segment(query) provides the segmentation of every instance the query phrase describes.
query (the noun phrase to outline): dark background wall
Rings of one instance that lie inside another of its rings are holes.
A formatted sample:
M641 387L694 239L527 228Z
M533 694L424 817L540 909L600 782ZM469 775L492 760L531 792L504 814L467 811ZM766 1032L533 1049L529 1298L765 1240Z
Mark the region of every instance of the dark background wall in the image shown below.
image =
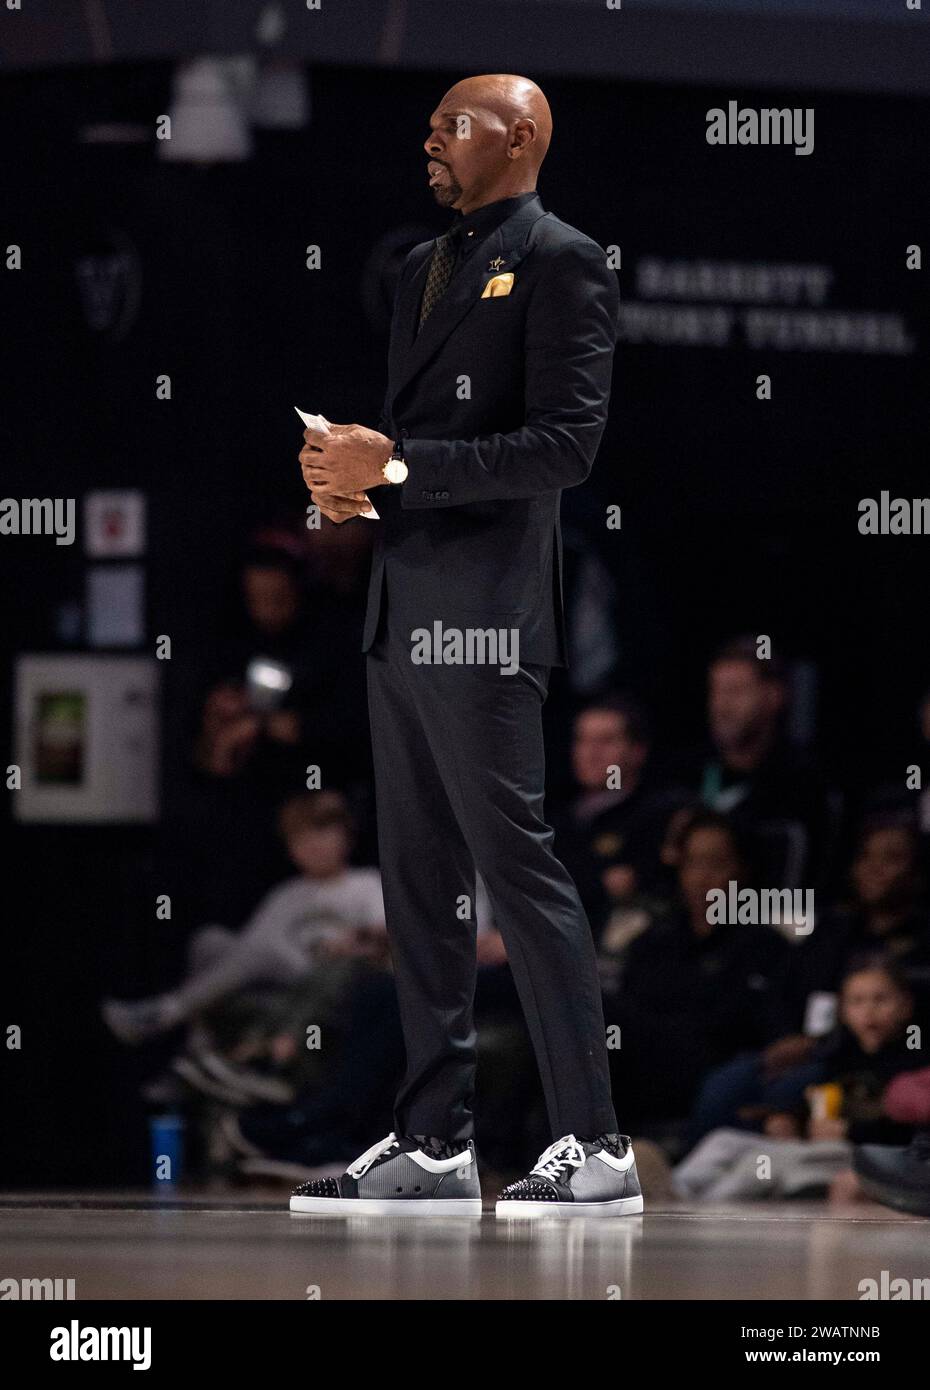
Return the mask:
M621 246L623 301L636 300L636 263L644 257L828 264L835 272L827 308L901 314L915 348L909 355L792 352L620 343L611 418L593 481L565 507L578 515L621 504L624 528L607 549L620 587L620 635L628 673L652 699L665 737L682 741L700 732L703 661L716 642L738 631L768 632L783 649L820 666L822 747L842 781L894 771L910 740L914 703L930 674L925 635L928 538L859 536L856 503L885 489L910 498L926 491L926 302L922 273L905 270L905 247L926 240L927 193L920 169L930 133L927 102L905 97L548 78L557 133L539 185L545 205L604 244ZM141 487L149 498L148 631L171 634L175 657L164 671L165 797L170 816L195 657L224 603L244 534L260 520L303 508L294 405L374 425L383 392L387 306L397 257L384 256L385 238L405 247L444 228L447 219L432 206L424 175L426 118L452 79L448 74L314 67L311 123L300 133L259 132L252 161L203 169L158 163L154 144L81 145L75 135L84 120L151 120L169 106L170 65L156 62L5 76L0 98L5 164L0 243L24 246L24 270L0 275L0 449L5 497L75 496L105 486ZM3 876L6 941L3 1017L44 1040L4 1066L8 1181L101 1183L141 1173L144 1151L132 1063L118 1062L96 1019L100 994L142 992L167 981L189 923L165 831L16 826L7 811L3 832L14 869ZM82 550L24 537L3 541L3 728L10 730L9 679L17 652L59 649L55 620L62 602L83 597ZM705 110L733 97L748 105L816 106L816 154L707 146ZM83 254L116 245L135 258L139 309L123 337L92 330L83 309L74 267ZM172 892L180 908L171 924L152 923L155 893ZM323 271L304 269L304 247L323 247ZM773 375L773 401L755 399L758 373ZM172 376L171 403L154 399L157 374Z

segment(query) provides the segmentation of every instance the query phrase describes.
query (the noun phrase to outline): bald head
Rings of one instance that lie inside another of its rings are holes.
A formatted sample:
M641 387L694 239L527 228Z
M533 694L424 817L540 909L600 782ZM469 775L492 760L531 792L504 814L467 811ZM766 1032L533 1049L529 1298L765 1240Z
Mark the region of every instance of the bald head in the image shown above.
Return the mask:
M467 213L484 204L535 189L538 171L549 147L552 131L552 116L542 89L529 79L514 74L486 74L463 79L447 92L430 119L431 133L424 146L429 157L430 186L438 203Z
M552 119L548 101L538 85L525 77L509 74L486 74L465 79L452 88L443 100L443 107L448 103L475 111L479 117L498 122L513 136L515 126L520 126L525 146L522 153L530 167L537 172L547 152L552 132Z

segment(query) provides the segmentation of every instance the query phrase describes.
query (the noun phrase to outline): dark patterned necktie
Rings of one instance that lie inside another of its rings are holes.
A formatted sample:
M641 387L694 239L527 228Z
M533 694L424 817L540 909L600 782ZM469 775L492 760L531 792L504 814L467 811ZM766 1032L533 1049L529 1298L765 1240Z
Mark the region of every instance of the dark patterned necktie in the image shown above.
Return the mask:
M455 228L437 239L429 268L421 305L418 332L446 290L452 275L457 254L458 240Z

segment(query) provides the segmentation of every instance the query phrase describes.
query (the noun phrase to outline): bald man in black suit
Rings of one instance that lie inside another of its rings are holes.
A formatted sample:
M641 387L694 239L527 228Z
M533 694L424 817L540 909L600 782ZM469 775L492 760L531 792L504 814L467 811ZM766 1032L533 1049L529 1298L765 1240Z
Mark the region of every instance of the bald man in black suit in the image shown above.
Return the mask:
M399 1202L424 1210L480 1209L471 1109L475 1067L475 870L484 878L534 1044L554 1140L528 1177L503 1193L497 1211L507 1217L554 1209L625 1214L643 1210L629 1139L618 1134L609 1083L604 1023L591 932L574 884L557 858L543 812L545 770L541 718L550 667L567 663L561 589L560 495L588 478L606 421L619 308L618 282L600 246L544 209L534 188L553 128L547 101L537 86L523 77L496 75L466 79L449 90L430 120L427 173L435 200L459 214L447 234L412 249L402 269L392 322L387 395L379 431L353 424L306 432L300 465L315 502L332 522L342 523L374 504L380 516L364 633L385 905L407 1053L407 1071L395 1105L395 1131L336 1180L302 1185L291 1200L294 1210L396 1209Z

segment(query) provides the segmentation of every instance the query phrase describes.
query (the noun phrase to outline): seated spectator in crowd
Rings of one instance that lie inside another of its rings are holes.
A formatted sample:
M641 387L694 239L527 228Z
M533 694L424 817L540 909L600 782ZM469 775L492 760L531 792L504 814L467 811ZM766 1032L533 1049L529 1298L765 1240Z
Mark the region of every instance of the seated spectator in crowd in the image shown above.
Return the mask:
M554 812L551 818L556 834L556 850L575 881L596 937L599 933L613 904L629 902L636 894L650 891L655 883L664 828L672 807L650 780L647 770L650 750L650 737L645 712L631 696L610 696L589 703L575 719L571 756L577 794L566 808Z
M194 754L197 765L209 776L225 780L241 772L247 764L261 761L261 755L299 744L304 731L299 707L300 686L307 657L307 632L304 620L305 597L299 564L285 552L269 548L251 552L244 563L241 580L246 622L214 651Z
M930 926L924 901L924 884L920 873L916 834L911 824L883 817L867 823L861 835L850 875L851 899L845 907L815 916L814 930L791 949L787 980L787 998L792 1027L760 1055L737 1058L703 1087L695 1111L691 1133L693 1140L722 1124L730 1124L740 1107L757 1102L772 1103L800 1080L797 1069L807 1063L815 1075L818 1039L831 1031L836 1022L839 985L852 960L864 953L879 951L897 967L909 987L919 1020L925 1023L930 1012Z
M287 870L274 829L276 807L303 784L303 770L312 762L309 732L313 662L304 567L300 556L280 546L262 545L251 548L242 563L235 606L215 638L206 644L198 675L198 689L187 696L196 708L190 750L185 750L188 772L172 803L172 782L168 783L169 813L176 811L177 858L191 891L194 920L240 920Z
M676 777L708 807L730 815L734 822L749 829L758 845L757 860L763 881L774 887L813 887L826 870L835 832L830 800L821 779L798 755L782 734L788 687L784 668L776 658L759 659L754 638L739 638L723 647L708 666L708 704L709 746L680 762Z
M708 893L726 889L731 881L750 887L751 870L743 836L724 815L707 810L696 813L682 835L678 871L679 901L675 908L636 938L628 948L617 987L605 995L606 1024L620 1028L619 1046L610 1052L615 1094L633 1123L644 1126L682 1122L690 1111L700 1082L709 1069L747 1050L758 1050L788 1031L783 988L790 948L778 932L769 926L718 922L708 910Z
M207 926L196 932L190 942L188 972L180 984L168 993L134 1002L107 1000L102 1007L105 1021L121 1042L136 1044L202 1018L225 1001L265 987L287 999L326 959L351 957L386 958L387 946L380 878L377 869L349 867L353 828L346 801L340 793L317 791L288 800L280 812L279 829L298 875L272 889L239 933L220 926Z
M922 1051L912 1045L913 1000L906 983L892 964L877 958L865 958L851 966L840 986L839 1025L816 1049L812 1065L785 1075L778 1090L744 1117L746 1122L742 1128L718 1128L707 1134L675 1170L673 1184L679 1195L693 1199L724 1200L825 1195L839 1175L850 1170L855 1143L901 1144L911 1139L912 1128L895 1120L885 1098L896 1079L921 1067Z
M849 802L856 807L856 822L894 821L900 824L911 824L919 838L920 868L925 877L930 873L930 690L922 695L916 710L913 729L908 731L889 748L882 748L882 780L876 780L864 788L861 782L862 770L857 761L852 771L858 776L851 786ZM893 769L891 777L887 776L889 768Z
M801 940L792 957L788 983L799 1031L807 1036L809 1050L814 1036L829 1030L835 1020L837 987L850 959L861 952L880 950L895 962L905 976L922 1015L930 1010L930 913L927 906L917 833L910 821L893 815L871 818L862 829L851 868L849 900L834 911L816 917L813 931Z
M207 648L201 667L190 784L179 804L179 850L187 865L185 878L194 888L199 918L231 919L252 908L286 867L273 831L276 808L305 783L307 766L320 766L325 784L354 792L370 774L370 753L366 736L367 716L363 658L358 646L355 609L362 600L349 583L346 564L327 533L314 537L312 587L308 581L308 558L302 542L280 531L250 548L242 565L238 608L229 625ZM352 528L330 528L327 532L348 533Z

